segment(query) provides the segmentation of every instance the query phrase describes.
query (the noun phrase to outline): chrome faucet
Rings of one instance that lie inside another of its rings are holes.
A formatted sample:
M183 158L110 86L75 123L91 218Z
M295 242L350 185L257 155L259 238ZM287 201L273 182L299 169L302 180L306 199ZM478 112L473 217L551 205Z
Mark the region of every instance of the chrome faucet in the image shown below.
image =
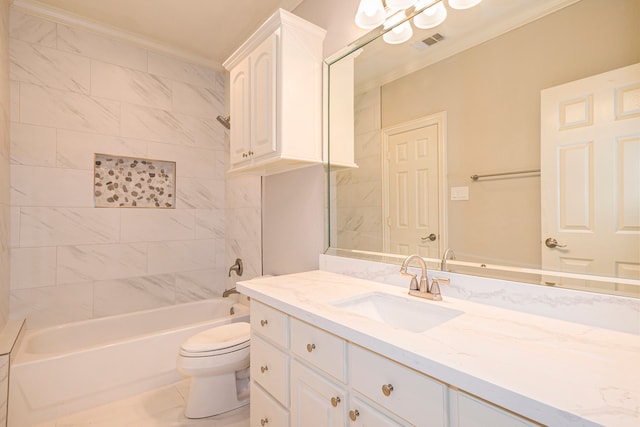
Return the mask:
M238 276L242 276L243 272L243 263L241 259L237 258L234 263L230 268L228 272L228 276L231 277L231 274L234 270Z
M414 290L422 292L428 292L428 283L427 268L426 263L423 258L418 255L409 255L403 262L401 266L400 273L405 276L411 276L410 291ZM412 260L417 260L420 265L421 271L420 284L418 287L418 282L416 279L416 275L408 273L407 269Z
M433 278L430 288L428 283L427 266L423 258L418 255L409 255L403 262L400 269L400 273L405 276L410 276L411 278L409 289L409 295L416 296L422 298L430 299L436 301L441 301L442 297L440 291L440 284L448 284L450 283L449 279L439 278ZM411 274L407 272L407 269L412 260L417 260L421 268L420 284L418 286L418 281L415 274Z
M441 261L440 270L442 271L446 271L447 265L447 260L455 260L456 258L455 253L452 248L448 248L444 253Z

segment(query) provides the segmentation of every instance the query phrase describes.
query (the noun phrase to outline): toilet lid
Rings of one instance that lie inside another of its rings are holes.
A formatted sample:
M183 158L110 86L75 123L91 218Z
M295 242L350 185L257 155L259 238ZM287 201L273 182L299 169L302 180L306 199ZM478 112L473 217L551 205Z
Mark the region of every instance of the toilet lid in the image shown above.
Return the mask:
M222 349L227 349L244 344L250 340L250 324L246 322L237 322L223 325L203 331L194 335L185 341L181 346L181 350L190 353L205 352Z

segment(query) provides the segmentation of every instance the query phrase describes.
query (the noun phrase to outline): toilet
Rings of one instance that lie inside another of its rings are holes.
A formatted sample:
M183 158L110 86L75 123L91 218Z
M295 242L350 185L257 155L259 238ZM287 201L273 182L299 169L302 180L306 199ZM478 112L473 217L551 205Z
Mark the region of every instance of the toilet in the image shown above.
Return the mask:
M184 415L189 418L203 418L224 413L248 404L249 396L250 324L246 322L236 322L206 330L192 336L181 345L177 361L177 369L184 375L191 377L191 383Z

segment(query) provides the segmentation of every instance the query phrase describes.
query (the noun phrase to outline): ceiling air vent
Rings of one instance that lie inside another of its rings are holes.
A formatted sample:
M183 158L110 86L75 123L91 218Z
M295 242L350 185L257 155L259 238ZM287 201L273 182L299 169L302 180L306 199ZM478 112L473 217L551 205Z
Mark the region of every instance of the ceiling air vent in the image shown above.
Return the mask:
M444 39L444 38L440 33L436 33L431 36L421 41L426 45L431 46Z

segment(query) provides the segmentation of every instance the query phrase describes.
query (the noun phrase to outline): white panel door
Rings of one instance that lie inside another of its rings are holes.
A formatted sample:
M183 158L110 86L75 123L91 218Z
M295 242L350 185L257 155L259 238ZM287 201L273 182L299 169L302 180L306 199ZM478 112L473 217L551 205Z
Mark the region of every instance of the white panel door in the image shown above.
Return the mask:
M541 94L541 113L542 265L543 269L640 279L640 63L544 90Z
M389 136L387 153L388 171L389 200L387 224L388 230L388 247L384 250L399 254L418 254L424 257L439 258L439 221L438 124L432 125L395 134Z

